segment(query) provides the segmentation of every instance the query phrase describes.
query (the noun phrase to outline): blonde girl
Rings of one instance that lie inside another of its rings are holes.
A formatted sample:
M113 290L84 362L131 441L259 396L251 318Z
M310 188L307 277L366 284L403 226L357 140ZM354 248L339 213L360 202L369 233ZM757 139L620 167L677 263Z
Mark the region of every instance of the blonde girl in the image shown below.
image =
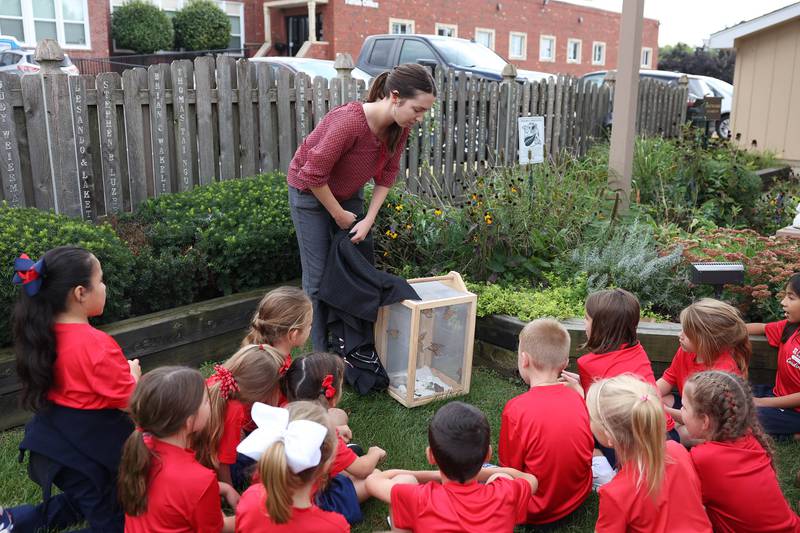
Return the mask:
M713 369L736 373L747 377L748 367L752 350L746 326L739 313L732 305L714 299L706 298L687 306L680 314L681 332L679 338L680 345L670 366L657 381L657 386L667 411L678 423L682 424L679 400L686 380L695 373ZM687 439L686 431L678 427L682 441ZM672 389L677 387L678 395L673 397Z
M337 441L335 431L331 425L325 408L314 402L293 402L285 409L256 404L253 408L253 418L259 427L238 446L241 452L258 461L259 483L255 483L245 491L237 508L236 532L311 531L319 533L337 533L350 531L349 525L342 515L322 510L314 504L313 494L318 484L323 484L335 456Z
M774 464L772 441L765 433L758 421L756 409L748 384L739 376L721 371L705 371L690 377L684 386L682 406L683 419L690 436L704 442L691 448L691 458L701 482L703 501L715 531L729 532L744 531L759 533L778 531L800 531L800 520L786 501L779 485Z
M210 404L210 418L206 429L197 436L194 448L201 463L216 470L220 481L229 483L241 491L247 484L251 473L253 462L237 455L236 447L243 437L243 431L251 424L250 411L252 404L257 401L276 406L279 400L281 368L285 360L279 351L267 345L244 345L234 355L221 365L216 365L214 373L207 380Z
M218 482L214 472L200 464L189 447L192 435L202 430L209 421L209 402L205 384L200 372L185 367L167 366L150 371L140 381L131 399L130 411L137 428L126 441L123 451L119 475L119 497L126 515L125 533L147 533L155 531L169 531L177 533L207 533L232 532L234 517L223 517L220 502L221 493L235 507L238 496L230 486Z
M619 531L657 533L676 531L711 532L711 527L702 505L699 482L688 453L683 446L673 441L664 439L665 415L656 388L630 373L596 382L590 386L586 399L592 431L602 446L613 448L621 466L618 475L599 489L600 506L596 532Z
M289 358L287 363L291 364L290 352L293 348L302 347L306 342L310 333L313 317L312 302L299 287L283 286L270 291L263 297L251 321L248 333L243 341L242 346L250 344L267 344L277 349L280 353Z
M384 450L376 446L370 447L366 454L359 457L347 444L342 435L337 433L338 446L329 475L330 481L327 487L317 495L317 503L322 509L342 513L351 524L358 523L361 519L360 503L369 497L366 487L366 477L374 471L377 465L387 454ZM314 401L326 408L333 409L341 398L344 375L344 361L337 355L325 352L317 352L295 360L283 378L284 393L290 402L297 401Z

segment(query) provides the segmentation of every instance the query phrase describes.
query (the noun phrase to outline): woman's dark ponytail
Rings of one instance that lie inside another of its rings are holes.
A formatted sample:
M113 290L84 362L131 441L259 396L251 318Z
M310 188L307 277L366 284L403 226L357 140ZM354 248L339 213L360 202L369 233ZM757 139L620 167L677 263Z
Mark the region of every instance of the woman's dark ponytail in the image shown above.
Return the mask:
M55 316L65 310L68 294L77 286L90 287L93 255L82 247L64 246L47 251L44 256L44 270L41 287L35 295L29 296L24 289L20 291L20 297L15 307L13 319L13 331L17 372L22 386L21 395L21 403L24 408L35 412L42 409L48 404L47 393L53 384L53 366L56 356L56 343L53 329Z
M427 69L419 64L407 63L395 67L390 71L383 72L374 79L370 87L367 97L367 102L375 102L388 97L395 91L400 99L413 98L419 93L437 94L435 82ZM403 130L398 124L393 122L387 133L387 143L390 152L394 153L398 146Z

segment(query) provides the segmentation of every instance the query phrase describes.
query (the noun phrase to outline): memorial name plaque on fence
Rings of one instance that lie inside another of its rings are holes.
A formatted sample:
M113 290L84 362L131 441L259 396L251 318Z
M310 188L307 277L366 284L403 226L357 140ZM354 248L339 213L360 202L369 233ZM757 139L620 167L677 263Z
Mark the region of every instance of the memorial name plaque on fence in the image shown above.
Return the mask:
M518 117L519 141L519 164L542 163L544 159L544 143L545 133L543 116Z
M704 99L705 121L717 121L721 119L721 109L722 97L706 97Z
M0 77L0 175L2 179L3 197L13 207L25 205L24 198L24 192L20 177L20 161L18 147L16 142L16 134L13 113L13 108L10 104L8 81Z

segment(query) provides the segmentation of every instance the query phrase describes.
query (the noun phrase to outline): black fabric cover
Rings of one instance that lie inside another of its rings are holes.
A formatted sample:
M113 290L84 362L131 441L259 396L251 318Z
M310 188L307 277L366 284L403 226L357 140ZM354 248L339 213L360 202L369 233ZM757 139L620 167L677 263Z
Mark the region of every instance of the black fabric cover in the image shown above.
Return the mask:
M353 244L348 231L342 229L334 235L320 287L318 298L328 307L328 331L339 340L332 348L343 356L347 364L346 379L361 395L373 390L383 390L388 386L389 380L375 350L373 329L379 307L392 304L407 299L420 299L412 287L403 278L375 269L370 256L371 247Z

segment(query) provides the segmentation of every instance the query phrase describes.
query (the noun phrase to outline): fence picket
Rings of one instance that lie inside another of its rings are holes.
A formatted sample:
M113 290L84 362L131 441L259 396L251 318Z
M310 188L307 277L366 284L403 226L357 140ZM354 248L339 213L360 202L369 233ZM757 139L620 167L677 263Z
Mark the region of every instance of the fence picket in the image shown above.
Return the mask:
M219 167L215 159L213 118L212 113L212 87L214 78L215 64L214 59L210 57L201 57L194 60L195 85L197 125L198 147L198 180L200 185L210 184L219 174Z
M278 97L277 101L278 107L278 141L280 158L279 159L279 168L284 173L288 171L289 164L293 154L293 137L292 133L294 128L291 118L291 102L288 96L291 80L291 75L286 69L281 69L278 75L277 86L279 95L286 95L284 98Z
M259 127L259 146L260 166L261 172L272 172L278 168L277 133L277 123L273 101L272 94L276 89L275 81L272 76L271 68L268 64L259 62L257 66Z
M236 147L234 143L233 110L233 102L234 78L233 74L235 65L234 60L231 56L219 55L216 59L217 93L217 108L219 124L219 147L220 179L224 180L236 178L238 173L235 164L235 155Z
M70 89L72 104L76 159L78 172L81 215L84 220L94 220L96 217L94 201L94 180L93 147L91 141L89 116L87 98L86 77L76 76L69 78Z
M156 196L173 192L171 177L171 165L168 134L169 129L166 106L166 79L163 64L149 66L148 71L148 79L150 102L151 132L152 157L154 173L154 190Z
M11 90L20 90L19 77L8 73L0 73L0 178L2 182L2 197L11 207L20 207L28 205L22 179L22 173L16 127L14 120L14 109L11 103Z
M253 81L253 63L241 58L236 64L238 95L239 136L240 140L239 152L240 158L241 177L249 177L256 174L256 149L254 115L254 109L252 97Z
M172 97L173 101L176 155L175 155L178 191L189 191L194 185L195 153L193 142L195 128L192 122L189 107L189 93L194 76L192 62L188 60L180 60L172 63L171 70L173 85Z
M131 193L130 199L132 210L137 208L148 198L148 184L152 178L152 169L147 168L145 156L145 140L142 105L139 97L141 91L147 90L147 70L139 68L126 70L123 74L122 81L124 90L123 107L128 156L128 171Z

